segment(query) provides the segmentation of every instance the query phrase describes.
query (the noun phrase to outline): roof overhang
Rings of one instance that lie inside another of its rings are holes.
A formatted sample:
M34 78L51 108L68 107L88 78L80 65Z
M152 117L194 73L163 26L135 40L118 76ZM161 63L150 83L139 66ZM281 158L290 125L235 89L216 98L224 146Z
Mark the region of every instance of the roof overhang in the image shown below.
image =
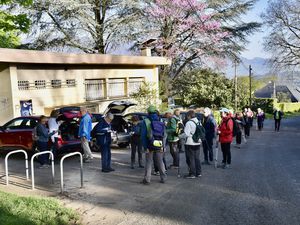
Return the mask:
M119 55L97 54L82 54L66 53L62 53L43 51L25 50L0 48L0 63L26 64L56 64L79 65L123 65L150 66L171 65L171 60L167 58L163 57L132 56Z

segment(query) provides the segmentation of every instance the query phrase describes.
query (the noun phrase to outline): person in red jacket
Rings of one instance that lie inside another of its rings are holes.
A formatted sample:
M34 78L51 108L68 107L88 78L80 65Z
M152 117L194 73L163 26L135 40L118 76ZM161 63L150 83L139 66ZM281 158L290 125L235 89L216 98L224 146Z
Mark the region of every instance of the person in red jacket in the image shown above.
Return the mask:
M231 155L230 146L233 140L233 121L230 115L230 111L226 108L222 108L220 111L222 117L222 121L219 127L218 131L219 137L219 141L221 144L221 148L223 155L223 167L224 169L229 168L229 166L231 163Z

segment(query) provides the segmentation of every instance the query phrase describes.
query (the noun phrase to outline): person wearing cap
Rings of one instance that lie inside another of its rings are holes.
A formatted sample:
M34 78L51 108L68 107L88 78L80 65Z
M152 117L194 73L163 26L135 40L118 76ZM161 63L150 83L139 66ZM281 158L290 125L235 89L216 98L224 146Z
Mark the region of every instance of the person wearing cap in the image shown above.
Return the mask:
M111 123L114 118L114 115L110 113L106 113L108 114L98 122L94 129L95 130L97 143L101 150L101 158L102 172L106 173L110 172L115 171L111 166L111 147L110 149L112 139L111 138L111 131L112 133L111 127Z
M152 142L153 138L153 132L152 128L154 123L160 126L161 130L161 134L162 138L163 139L164 133L164 123L160 121L160 116L159 118L158 112L155 106L151 105L150 105L147 110L148 114L147 118L146 118L142 121L141 130L141 135L142 145L146 153L145 160L146 158L145 173L144 178L141 183L146 185L150 184L151 180L152 164L152 159L155 160L159 170L160 174L160 181L161 183L165 183L166 179L166 172L163 161L163 140L156 142L157 143ZM153 147L155 144L155 148L160 149L158 150L154 150L150 147Z
M130 134L131 134L130 140L131 146L131 169L134 169L135 164L136 152L138 153L138 161L140 169L145 167L142 164L142 146L140 138L141 130L141 124L138 116L137 115L133 115L135 116L132 116L132 125Z
M212 118L212 113L210 109L206 107L204 110L204 116L202 122L203 126L205 129L205 140L203 140L203 145L204 161L202 164L210 165L210 161L211 163L213 160L213 140L215 136L216 126L216 121L215 123L213 116Z
M170 164L170 168L178 168L179 166L179 152L178 145L179 139L177 131L178 122L181 120L174 115L173 114L173 110L169 110L165 113L167 120L166 130L167 136L167 140L170 148L170 152L173 159L173 162L171 166Z
M84 153L84 162L90 162L93 158L93 156L90 148L89 143L91 139L92 123L91 117L88 113L87 108L83 107L81 107L80 110L82 117L80 123L78 135L80 137L81 143L82 148Z
M233 140L233 121L230 116L230 111L226 108L222 108L220 111L222 117L222 121L219 127L218 131L219 137L219 141L221 144L221 148L223 155L223 167L224 169L229 168L229 166L231 163L231 152L230 150L231 144Z

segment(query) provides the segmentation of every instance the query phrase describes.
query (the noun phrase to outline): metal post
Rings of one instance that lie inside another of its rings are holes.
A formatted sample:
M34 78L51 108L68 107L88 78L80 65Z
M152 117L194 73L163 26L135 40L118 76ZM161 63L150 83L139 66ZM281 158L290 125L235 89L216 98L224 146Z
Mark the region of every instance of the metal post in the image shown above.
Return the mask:
M35 190L35 186L34 171L34 158L39 155L46 154L50 154L51 158L52 174L52 183L54 183L55 170L54 169L54 156L52 152L50 151L43 151L45 152L40 152L33 155L31 159L31 167L32 183L32 190Z
M252 68L250 64L249 67L249 88L250 92L249 95L250 93L249 98L249 107L251 107L252 103Z
M80 172L81 184L81 188L83 188L83 158L81 153L79 152L73 152L75 153L70 153L62 157L60 162L60 166L61 182L61 193L65 192L64 191L64 187L63 174L63 163L66 158L76 155L79 155L80 157Z
M25 164L26 176L26 180L29 180L28 162L28 155L26 151L22 150L17 150L10 152L6 155L5 160L5 165L6 181L6 185L9 185L8 170L8 159L10 155L17 153L24 153L25 157Z
M237 81L238 83L237 74L237 60L236 58L234 62L235 70L235 78L234 76L235 83L234 81L235 87L235 112L237 112L237 90L238 92L237 87Z

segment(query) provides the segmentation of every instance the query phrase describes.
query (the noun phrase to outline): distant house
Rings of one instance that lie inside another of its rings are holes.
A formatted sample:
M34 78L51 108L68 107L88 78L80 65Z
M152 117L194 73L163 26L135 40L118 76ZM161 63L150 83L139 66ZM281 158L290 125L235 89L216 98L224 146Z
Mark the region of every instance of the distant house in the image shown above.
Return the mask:
M275 83L271 82L267 84L267 85L260 89L256 91L255 90L254 96L257 98L273 98L274 92L274 84ZM291 96L291 102L298 102L297 98L294 95L291 91L290 89L291 88L286 85L277 85L276 83L275 87L276 95L278 95L278 93L285 93Z
M123 56L92 54L72 54L25 50L4 49L0 49L0 125L13 117L20 116L22 112L26 114L32 114L39 115L44 114L49 115L52 109L64 106L87 106L91 111L98 112L102 112L107 105L113 100L126 100L130 99L131 94L137 90L143 81L152 82L158 89L159 66L171 64L169 60L162 57L140 56Z

